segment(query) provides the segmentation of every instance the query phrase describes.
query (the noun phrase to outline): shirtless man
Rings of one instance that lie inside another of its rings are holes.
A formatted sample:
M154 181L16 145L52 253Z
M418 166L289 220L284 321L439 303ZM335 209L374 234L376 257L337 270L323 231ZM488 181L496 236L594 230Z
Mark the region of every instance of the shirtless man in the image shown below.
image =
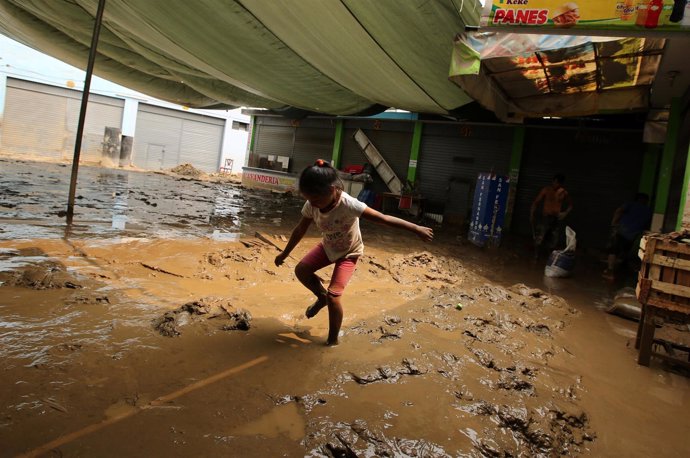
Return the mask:
M568 193L563 186L566 177L560 173L555 175L551 185L543 188L535 199L531 207L530 220L534 230L535 254L537 257L543 243L548 240L550 242L546 246L551 250L556 249L560 241L561 234L564 230L564 226L563 221L572 209L572 203ZM539 205L543 201L541 216L535 228L535 215Z

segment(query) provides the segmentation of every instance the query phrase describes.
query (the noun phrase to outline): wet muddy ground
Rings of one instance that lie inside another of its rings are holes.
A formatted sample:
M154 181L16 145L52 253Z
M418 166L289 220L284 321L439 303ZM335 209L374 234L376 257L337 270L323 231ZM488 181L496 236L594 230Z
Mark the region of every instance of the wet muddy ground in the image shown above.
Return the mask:
M543 264L533 264L519 248L483 252L457 238L453 229L437 229L437 241L426 245L412 236L362 222L366 252L346 293L343 333L339 347L326 347L327 311L307 321L302 313L312 299L293 277L294 260L279 269L272 264L277 249L253 236L259 230L281 246L299 216L300 200L246 189L230 181L193 180L189 177L85 167L80 170L75 223L68 231L63 223L71 168L63 165L0 159L0 456L212 456L647 456L687 456L690 452L690 377L655 360L650 368L637 366L634 345L636 322L603 312L615 291L582 261L572 279L543 279ZM319 238L313 231L293 253L299 259ZM675 335L685 339L688 330L676 325Z

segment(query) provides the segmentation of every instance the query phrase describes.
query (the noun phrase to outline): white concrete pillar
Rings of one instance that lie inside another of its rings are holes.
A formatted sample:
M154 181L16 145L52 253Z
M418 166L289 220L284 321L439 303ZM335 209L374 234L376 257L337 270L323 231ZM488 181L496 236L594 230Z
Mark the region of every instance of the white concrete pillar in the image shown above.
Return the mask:
M3 119L5 104L7 85L7 75L3 73L4 74L0 74L0 121Z
M138 109L139 101L134 99L126 98L123 112L122 121L122 135L133 137L135 136L136 124Z

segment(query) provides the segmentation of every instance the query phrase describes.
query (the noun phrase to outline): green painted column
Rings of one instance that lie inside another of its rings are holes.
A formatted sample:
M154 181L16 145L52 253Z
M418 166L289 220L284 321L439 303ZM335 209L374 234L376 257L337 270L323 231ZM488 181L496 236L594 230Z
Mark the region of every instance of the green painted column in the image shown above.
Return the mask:
M414 184L416 180L418 160L420 154L422 137L423 123L420 121L416 121L415 123L409 161L408 168L407 179L410 183Z
M343 119L336 120L336 126L334 142L331 163L334 168L340 169L341 163L342 152L344 131L343 125L343 121Z
M681 104L679 98L674 98L671 103L671 107L667 129L666 139L663 150L659 172L654 209L654 214L651 227L651 231L659 231L662 229L664 218L667 208L673 165L677 142L678 133L681 119Z
M646 194L651 198L654 193L654 187L659 159L659 154L661 149L659 144L647 144L647 148L644 154L643 159L642 170L638 188L638 192Z
M687 197L690 179L690 148L686 154L686 161L683 185L677 220L676 225L676 231L680 231L682 229L684 220L687 219L690 224L690 209L686 209L686 205L689 203ZM684 216L687 214L687 218Z
M509 172L510 184L506 212L505 223L504 227L509 231L511 227L515 203L522 157L524 148L525 130L525 126L518 126L514 128L514 135L511 155Z

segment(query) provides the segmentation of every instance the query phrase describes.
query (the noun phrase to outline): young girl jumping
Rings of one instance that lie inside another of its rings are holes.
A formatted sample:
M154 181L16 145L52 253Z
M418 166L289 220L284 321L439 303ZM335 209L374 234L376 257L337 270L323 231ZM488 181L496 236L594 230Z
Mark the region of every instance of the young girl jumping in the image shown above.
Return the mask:
M379 223L413 232L425 241L433 241L433 230L392 216L382 214L344 192L342 183L338 176L337 171L324 160L318 159L313 166L306 167L300 175L298 187L303 197L307 199L301 211L302 218L294 229L284 250L275 259L275 265L280 266L305 235L310 225L314 222L323 235L323 240L306 255L295 268L296 276L303 285L315 294L317 300L306 309L305 315L310 319L327 305L329 314L329 332L326 345L337 345L343 317L341 297L346 286L353 274L358 260L363 253L363 244L359 224L360 217ZM335 266L328 289L321 284L315 272L333 263Z

